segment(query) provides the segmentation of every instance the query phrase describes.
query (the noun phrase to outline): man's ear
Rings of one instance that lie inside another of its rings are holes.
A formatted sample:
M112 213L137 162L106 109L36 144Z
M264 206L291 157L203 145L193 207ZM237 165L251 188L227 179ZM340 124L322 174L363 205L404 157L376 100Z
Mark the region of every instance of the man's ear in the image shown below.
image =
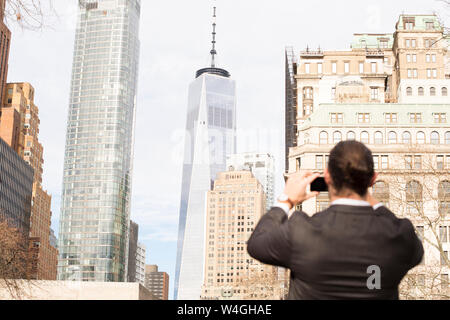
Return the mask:
M373 187L376 182L378 178L378 175L380 175L376 172L375 172L371 180L370 187Z

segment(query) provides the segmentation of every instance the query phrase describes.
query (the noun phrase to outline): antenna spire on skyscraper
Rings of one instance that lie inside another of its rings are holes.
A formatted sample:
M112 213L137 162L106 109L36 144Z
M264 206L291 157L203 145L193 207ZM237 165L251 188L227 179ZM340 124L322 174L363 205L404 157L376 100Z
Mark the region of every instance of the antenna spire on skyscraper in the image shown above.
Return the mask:
M212 40L212 50L210 51L212 58L211 63L211 67L214 68L215 68L215 57L217 54L216 47L215 49L216 39L216 16L217 8L215 5L213 8L213 22L212 27L213 25Z

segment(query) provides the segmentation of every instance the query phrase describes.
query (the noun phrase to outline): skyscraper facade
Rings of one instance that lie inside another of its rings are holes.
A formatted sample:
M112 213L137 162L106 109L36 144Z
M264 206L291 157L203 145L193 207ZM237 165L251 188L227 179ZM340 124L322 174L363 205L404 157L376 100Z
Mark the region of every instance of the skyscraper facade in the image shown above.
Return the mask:
M128 256L128 260L127 281L130 282L136 282L136 277L137 257L138 237L139 229L139 225L136 223L130 220L129 235Z
M27 240L29 236L32 194L33 178L33 168L29 165L0 137L0 221L6 221L10 227L16 229L24 235Z
M176 271L176 293L179 299L199 299L201 293L204 246L204 232L206 193L210 190L217 173L226 170L226 154L235 153L235 109L236 105L235 84L226 71L212 68L203 73L199 73L197 78L191 85L189 91L189 102L186 132L187 132L183 173L179 228L178 249Z
M56 247L50 244L51 210L51 196L43 189L42 180L44 159L43 158L43 147L39 140L39 108L34 104L35 91L32 85L28 83L8 83L5 92L4 106L1 110L8 114L18 114L17 121L12 117L3 117L2 113L0 128L6 128L0 131L0 136L10 131L14 135L18 134L19 138L20 144L11 143L11 145L16 151L34 170L33 193L31 212L30 231L30 248L34 256L31 276L33 279L46 280L56 280L57 272L56 268L57 264L57 251ZM6 137L11 136L7 133Z
M275 161L273 155L266 153L242 153L238 154L227 155L227 169L230 170L231 166L233 170L248 170L252 172L255 177L262 185L266 198L266 210L268 210L274 205L274 193L275 183L274 179L275 173Z
M9 53L10 49L11 33L4 21L5 17L5 10L6 0L0 0L0 103L4 100L5 88L7 79L8 67Z
M119 282L126 281L127 266L133 148L139 53L139 40L140 0L85 0L79 2L79 10L75 42L71 90L66 141L59 241L58 280L109 281Z
M163 300L168 300L169 284L169 275L165 272L159 271L158 265L145 265L145 286L152 294L156 299Z
M207 193L206 237L205 272L201 298L206 300L241 299L280 299L282 290L279 281L276 267L265 265L248 256L246 244L259 220L266 212L264 187L249 170L235 170L231 167L228 171L219 173L213 189Z
M135 260L136 267L135 282L137 282L143 285L144 287L145 283L145 267L147 250L145 245L143 243L139 242L137 243L136 258L135 256L136 262Z
M226 169L226 155L236 153L236 86L235 81L231 79L228 71L215 66L215 57L217 53L215 48L216 40L216 8L214 9L213 37L211 54L212 58L211 66L197 71L196 78L189 87L189 92L185 146L180 207L179 226L174 295L175 299L186 300L195 300L200 299L204 267L206 196L207 192L212 189L216 175Z

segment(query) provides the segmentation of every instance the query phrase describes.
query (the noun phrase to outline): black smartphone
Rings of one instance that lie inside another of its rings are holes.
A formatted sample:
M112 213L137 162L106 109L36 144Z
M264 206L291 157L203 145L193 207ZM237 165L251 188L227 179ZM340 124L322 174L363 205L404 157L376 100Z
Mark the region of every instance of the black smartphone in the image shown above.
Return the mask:
M328 187L325 181L324 177L319 177L311 183L311 192L328 192Z

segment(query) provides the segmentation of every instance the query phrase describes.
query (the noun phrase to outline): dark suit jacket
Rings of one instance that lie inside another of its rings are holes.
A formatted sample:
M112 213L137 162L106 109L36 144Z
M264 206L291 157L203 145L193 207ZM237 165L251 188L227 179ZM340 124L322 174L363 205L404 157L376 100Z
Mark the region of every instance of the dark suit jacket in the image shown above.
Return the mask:
M399 219L385 207L375 210L371 207L363 207L336 205L311 217L302 212L295 212L289 220L284 210L274 207L260 220L248 242L248 253L254 258L264 263L289 268L291 272L289 299L398 299L398 285L407 272L421 262L423 255L423 247L415 232L413 225L408 219ZM381 271L381 289L368 289L367 282L373 271L367 272L370 266L378 266Z

